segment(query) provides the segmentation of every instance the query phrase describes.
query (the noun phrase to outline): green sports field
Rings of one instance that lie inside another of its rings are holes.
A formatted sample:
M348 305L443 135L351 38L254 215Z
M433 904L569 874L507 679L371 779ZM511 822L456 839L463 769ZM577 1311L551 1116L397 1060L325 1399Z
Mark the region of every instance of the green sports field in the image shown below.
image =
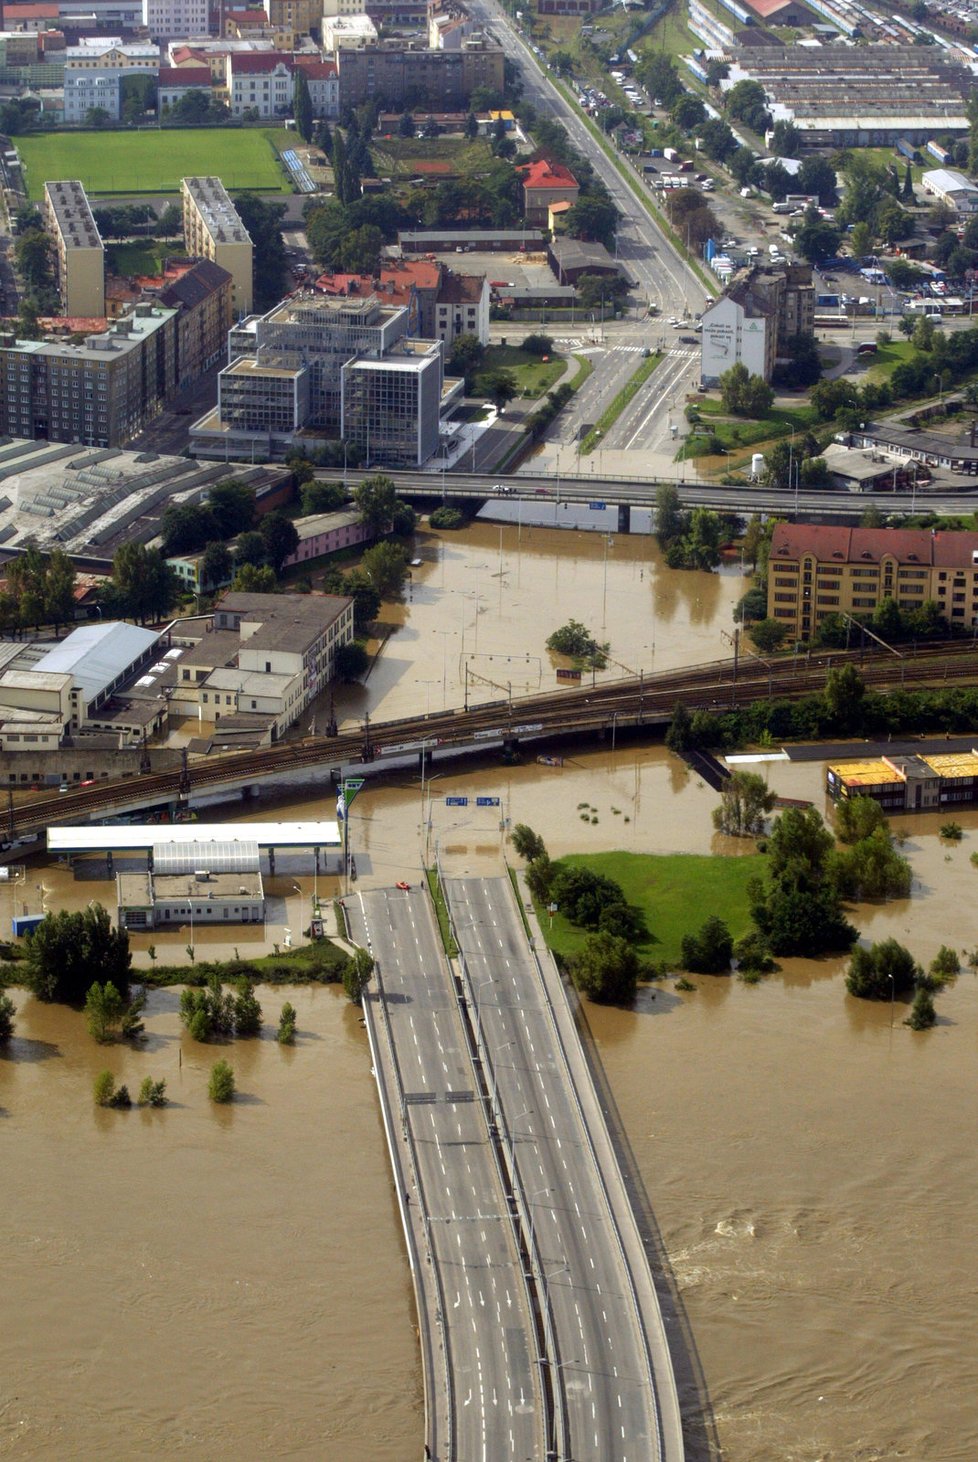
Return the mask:
M228 189L286 193L293 191L278 158L279 149L295 146L296 135L283 129L212 129L170 131L59 133L18 137L17 146L24 166L31 199L42 197L44 181L78 178L91 196L179 193L181 177L200 174L219 175Z

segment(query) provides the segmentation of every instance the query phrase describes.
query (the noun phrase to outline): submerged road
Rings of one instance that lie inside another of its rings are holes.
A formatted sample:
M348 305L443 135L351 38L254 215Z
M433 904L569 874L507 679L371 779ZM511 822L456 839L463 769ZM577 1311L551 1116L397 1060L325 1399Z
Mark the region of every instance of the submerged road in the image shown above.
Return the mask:
M531 947L509 879L447 879L444 888L460 953L459 962L514 1187L540 1303L550 1322L546 1357L566 1429L565 1456L579 1462L679 1462L683 1455L681 1425L671 1358L648 1263L567 1001L549 952Z
M543 1376L532 1310L504 1175L489 1130L481 1090L452 975L445 960L426 889L368 891L345 902L351 936L373 954L377 966L364 1004L400 1203L414 1274L425 1376L428 1449L435 1462L525 1462L548 1457L548 1414L542 1397L550 1382Z

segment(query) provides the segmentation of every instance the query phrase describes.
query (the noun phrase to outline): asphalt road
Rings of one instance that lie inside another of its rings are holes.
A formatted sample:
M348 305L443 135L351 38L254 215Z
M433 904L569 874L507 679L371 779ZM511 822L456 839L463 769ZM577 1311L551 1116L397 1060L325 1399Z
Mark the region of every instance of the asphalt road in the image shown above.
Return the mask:
M368 891L345 901L354 940L371 949L377 968L372 987L383 992L383 1007L394 1048L403 1099L403 1123L413 1152L417 1183L401 1211L424 1226L420 1248L428 1248L441 1281L445 1341L453 1379L451 1447L432 1452L437 1462L497 1462L544 1458L546 1449L537 1347L520 1255L453 986L425 889ZM440 1306L434 1297L427 1308L433 1316ZM432 1284L434 1275L422 1273L422 1282Z
M460 950L470 1004L489 1063L503 1138L517 1182L527 1240L543 1302L552 1319L553 1339L548 1362L563 1399L566 1422L565 1453L577 1462L643 1462L682 1454L663 1451L648 1345L622 1249L617 1223L590 1143L609 1140L586 1129L546 991L530 950L508 879L448 879L444 885Z
M670 335L669 318L690 319L704 308L707 293L692 270L655 223L641 200L647 191L640 179L624 179L586 126L579 108L567 102L552 84L496 0L474 0L469 9L491 26L521 70L525 96L541 114L559 123L607 187L620 215L616 254L637 286L636 295L658 309L658 317L636 322L632 338L639 346L652 345L663 334ZM582 426L597 420L641 362L637 355L629 363L614 346L606 356L599 351L590 352L595 368L585 388L563 413L546 440L563 443L575 441ZM681 379L699 379L699 351L694 360L688 358ZM652 384L639 390L636 400L648 400ZM646 446L644 440L635 440L635 449Z

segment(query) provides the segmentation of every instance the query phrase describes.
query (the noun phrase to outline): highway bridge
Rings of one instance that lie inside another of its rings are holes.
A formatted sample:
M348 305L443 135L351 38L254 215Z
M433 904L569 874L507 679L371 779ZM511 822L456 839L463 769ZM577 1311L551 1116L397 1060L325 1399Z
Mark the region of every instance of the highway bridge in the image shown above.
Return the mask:
M373 953L376 966L364 1010L416 1295L426 1394L426 1453L437 1462L544 1462L682 1462L684 1447L672 1362L647 1258L561 982L538 931L529 940L508 878L449 880L444 886L459 952L450 969L436 932L427 889L378 890L344 900L350 935Z
M619 531L629 532L631 508L654 508L657 490L665 482L676 488L684 507L701 507L744 515L773 513L810 519L858 522L868 507L875 506L888 515L930 512L955 515L974 511L978 503L978 482L961 488L921 487L914 491L849 493L838 489L772 489L753 484L733 485L685 478L678 463L676 476L665 478L598 475L592 472L554 475L385 471L401 496L431 506L446 501L526 500L551 504L557 509L567 504L598 504L619 509ZM365 476L362 470L352 473L318 469L316 479L350 485Z
M411 757L484 754L499 747L551 741L563 737L611 736L631 728L660 728L667 725L678 702L692 711L741 706L766 697L796 698L823 688L829 669L847 662L857 664L868 687L913 689L941 683L968 683L978 680L978 656L970 641L904 647L903 653L816 651L769 660L754 656L728 660L518 698L510 698L383 723L365 723L335 736L286 741L258 750L214 757L182 769L102 782L59 794L29 794L10 808L7 818L7 840L35 835L49 826L126 814L150 807L198 804L308 773L364 769L376 774Z

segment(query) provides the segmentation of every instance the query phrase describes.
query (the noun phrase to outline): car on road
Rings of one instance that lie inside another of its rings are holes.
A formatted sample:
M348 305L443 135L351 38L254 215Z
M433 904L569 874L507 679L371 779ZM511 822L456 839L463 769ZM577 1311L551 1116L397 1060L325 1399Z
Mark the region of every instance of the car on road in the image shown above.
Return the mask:
M396 884L396 888L401 891L410 891L410 883L403 881L398 881Z
M679 339L681 343L696 345L699 343L695 335L681 335Z

